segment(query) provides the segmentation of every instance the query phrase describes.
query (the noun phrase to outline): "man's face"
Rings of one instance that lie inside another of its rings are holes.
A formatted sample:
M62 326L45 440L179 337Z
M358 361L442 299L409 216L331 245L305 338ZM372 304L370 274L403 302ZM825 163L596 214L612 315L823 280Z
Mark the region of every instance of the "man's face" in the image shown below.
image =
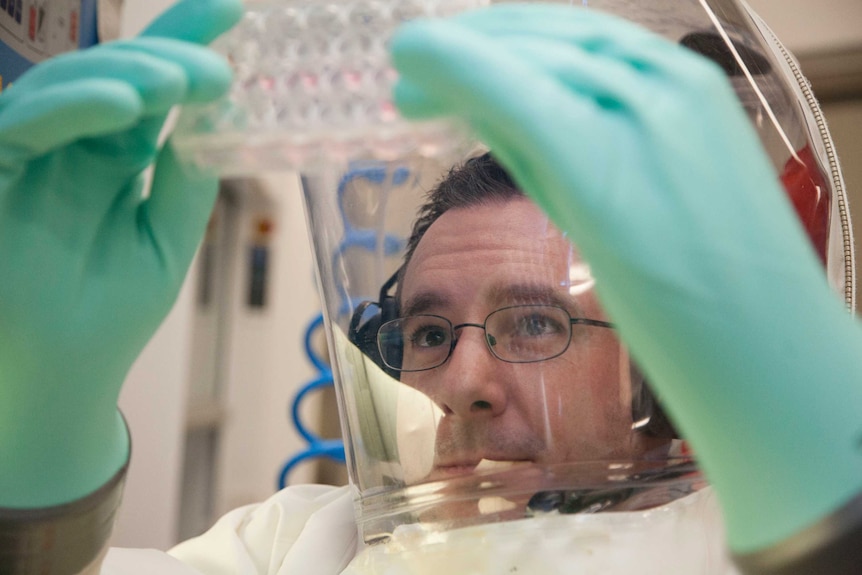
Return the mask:
M443 412L436 434L435 464L431 479L466 473L484 461L556 463L631 456L642 448L631 429L631 388L628 359L610 328L574 325L570 346L561 356L535 363L507 363L493 356L479 328L467 326L456 331L457 344L447 362L431 370L401 374L402 381L428 396ZM465 323L482 324L491 312L508 306L545 304L561 306L574 318L607 319L598 305L587 268L571 245L531 201L519 198L503 203L450 210L430 226L411 258L401 285L401 315L430 314L446 317L453 325Z

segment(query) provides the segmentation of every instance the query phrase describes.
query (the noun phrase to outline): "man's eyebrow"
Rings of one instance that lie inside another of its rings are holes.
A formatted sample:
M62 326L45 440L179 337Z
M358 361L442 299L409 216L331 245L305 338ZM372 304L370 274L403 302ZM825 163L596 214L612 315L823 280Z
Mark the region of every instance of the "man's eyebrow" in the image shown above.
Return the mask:
M555 305L566 309L573 317L579 317L583 315L583 310L576 300L566 292L544 284L524 283L526 284L513 284L494 286L487 297L497 305L538 304Z
M448 298L438 292L430 291L421 291L415 294L405 301L401 308L400 315L403 317L426 313L430 310L446 306L449 302Z

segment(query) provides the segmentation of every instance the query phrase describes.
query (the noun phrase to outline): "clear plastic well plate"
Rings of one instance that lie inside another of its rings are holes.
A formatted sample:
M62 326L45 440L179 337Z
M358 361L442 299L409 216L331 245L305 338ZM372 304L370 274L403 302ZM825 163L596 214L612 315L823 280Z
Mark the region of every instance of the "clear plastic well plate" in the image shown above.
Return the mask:
M396 27L407 20L428 17L444 17L487 3L483 0L366 0L344 1L294 0L248 0L242 22L215 42L212 47L227 58L236 74L228 96L213 104L186 107L181 114L174 136L175 145L187 160L216 170L221 176L251 174L262 170L306 168L313 164L349 161L362 156L385 160L415 153L432 157L455 145L454 128L446 122L412 123L401 118L391 100L391 89L397 77L390 65L387 44Z

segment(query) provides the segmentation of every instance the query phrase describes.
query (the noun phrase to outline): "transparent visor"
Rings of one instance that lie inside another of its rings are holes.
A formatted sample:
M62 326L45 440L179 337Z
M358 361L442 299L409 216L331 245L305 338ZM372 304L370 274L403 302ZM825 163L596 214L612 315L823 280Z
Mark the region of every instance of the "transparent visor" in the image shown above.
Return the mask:
M360 492L369 535L382 534L401 522L419 520L459 524L564 509L568 512L632 509L666 502L691 489L695 478L688 454L625 350L599 302L590 270L576 249L539 208L521 194L489 155L481 155L454 167L433 162L355 162L336 184L327 174L303 179L312 222L314 233L348 445L351 476ZM682 480L672 489L643 489L647 477ZM610 488L602 497L596 497L596 488Z
M470 152L461 131L447 123L413 125L399 118L389 96L394 76L387 63L386 40L398 23L415 17L448 15L480 4L461 1L326 2L293 0L248 2L245 22L215 44L233 64L237 76L228 98L214 105L185 109L174 142L187 159L231 176L253 176L263 171L298 170L302 175L310 233L313 241L351 480L357 491L358 520L366 542L385 538L399 526L419 522L446 528L557 511L567 513L638 510L662 505L696 490L703 485L684 440L675 431L603 312L590 271L577 249L531 202L523 197L489 157ZM725 70L762 141L835 288L852 308L852 249L842 181L819 109L792 59L744 4L731 0L607 0L576 3L628 18L715 61Z

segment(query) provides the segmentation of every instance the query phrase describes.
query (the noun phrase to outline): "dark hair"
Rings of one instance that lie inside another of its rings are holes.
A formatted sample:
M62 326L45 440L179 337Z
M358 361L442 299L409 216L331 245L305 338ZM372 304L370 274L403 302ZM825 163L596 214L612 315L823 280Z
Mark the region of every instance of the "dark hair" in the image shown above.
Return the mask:
M506 171L488 152L480 156L471 158L462 164L454 167L447 174L427 195L426 201L420 208L407 242L404 260L399 273L399 286L405 269L419 243L429 228L438 218L451 209L506 202L512 199L524 197L524 193L520 190Z

